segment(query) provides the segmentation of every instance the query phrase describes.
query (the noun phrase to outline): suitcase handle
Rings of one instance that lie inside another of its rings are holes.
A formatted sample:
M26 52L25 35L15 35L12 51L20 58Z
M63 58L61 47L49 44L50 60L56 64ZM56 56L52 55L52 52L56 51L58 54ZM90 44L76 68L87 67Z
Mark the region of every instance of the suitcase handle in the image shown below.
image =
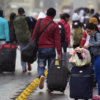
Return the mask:
M58 64L56 65L60 65L59 62L59 60L57 59L54 60L55 65ZM55 61L58 61L58 63L55 63ZM62 58L61 62L64 61Z
M55 61L60 61L57 59L55 59ZM61 61L64 61L64 59L61 59Z

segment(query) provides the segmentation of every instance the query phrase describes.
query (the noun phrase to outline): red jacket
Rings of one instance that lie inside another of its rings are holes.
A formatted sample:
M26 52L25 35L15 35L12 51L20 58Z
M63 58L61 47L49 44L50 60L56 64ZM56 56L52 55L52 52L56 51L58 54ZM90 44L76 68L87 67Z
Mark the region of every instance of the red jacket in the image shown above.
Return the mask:
M61 54L61 41L60 43L61 39L60 41L60 35L58 25L54 22L50 25L49 26L42 34L39 39L38 44L38 48L51 48L56 47L57 49L58 54ZM39 30L39 35L40 33L47 25L48 24L52 21L53 21L53 18L49 16L47 16L47 17L42 19ZM39 19L36 24L35 27L31 40L31 42L34 38L38 24L39 24L40 19Z
M68 45L70 45L70 34L71 32L70 32L70 26L69 23L66 23L66 21L62 19L62 20L60 20L60 23L62 23L62 25L64 25L64 28L65 28L65 41L67 41ZM66 23L66 24L65 23ZM64 24L65 24L65 25Z
M85 29L82 37L82 40L80 46L84 46L84 45L86 41L87 35L86 31Z

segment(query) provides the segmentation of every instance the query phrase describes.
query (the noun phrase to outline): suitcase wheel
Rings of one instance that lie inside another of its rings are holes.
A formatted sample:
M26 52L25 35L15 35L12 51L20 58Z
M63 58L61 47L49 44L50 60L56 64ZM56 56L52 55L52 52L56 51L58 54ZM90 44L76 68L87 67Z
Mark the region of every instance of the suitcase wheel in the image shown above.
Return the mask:
M63 92L64 94L64 91L60 91Z
M48 89L48 93L51 93L53 91L49 90Z
M1 73L2 73L1 69L0 72Z

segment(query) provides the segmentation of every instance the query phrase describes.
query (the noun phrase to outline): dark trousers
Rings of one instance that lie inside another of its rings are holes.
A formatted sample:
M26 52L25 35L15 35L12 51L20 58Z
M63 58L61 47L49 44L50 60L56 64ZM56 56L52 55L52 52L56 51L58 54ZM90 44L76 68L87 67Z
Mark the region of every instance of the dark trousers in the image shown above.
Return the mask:
M63 42L61 42L61 58L62 56L62 47L65 54L66 51L67 52L68 43L65 41ZM59 61L59 64L62 65L62 61Z

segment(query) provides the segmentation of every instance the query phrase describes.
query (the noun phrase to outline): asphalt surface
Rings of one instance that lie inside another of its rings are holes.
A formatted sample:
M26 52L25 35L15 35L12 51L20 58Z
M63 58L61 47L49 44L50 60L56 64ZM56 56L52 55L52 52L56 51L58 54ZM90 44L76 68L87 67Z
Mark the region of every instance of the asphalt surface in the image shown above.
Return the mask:
M9 72L8 74L8 72L0 73L0 100L15 100L15 98L19 96L28 85L30 83L37 77L37 63L36 61L33 65L32 63L32 71L24 73L22 73L22 68L20 62L20 54L18 49L17 51L16 67L16 70L14 74L13 72L13 74ZM66 89L64 94L60 92L56 92L48 93L46 90L46 83L45 81L45 85L44 89L41 90L37 87L36 91L35 89L34 91L28 98L27 100L73 100L75 99L71 99L69 96L69 85L67 85ZM95 93L93 94L97 94L97 87L95 87L93 92Z

